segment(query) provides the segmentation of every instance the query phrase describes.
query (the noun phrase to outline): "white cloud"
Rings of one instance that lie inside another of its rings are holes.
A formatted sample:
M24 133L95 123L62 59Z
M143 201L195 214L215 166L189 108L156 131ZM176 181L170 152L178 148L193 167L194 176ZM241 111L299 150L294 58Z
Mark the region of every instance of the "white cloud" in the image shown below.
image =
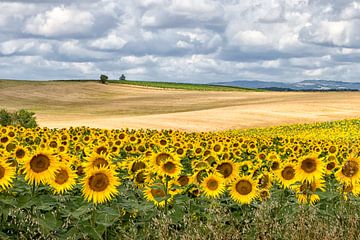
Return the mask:
M304 75L311 77L318 77L322 75L324 71L324 69L315 69L313 70L306 70L304 71Z
M349 5L342 10L340 15L342 19L349 19L356 18L360 18L360 3L355 1L350 3L349 4Z
M92 47L105 50L118 50L122 48L128 42L125 40L114 31L110 33L105 37L96 39L96 40L91 41L89 45Z
M17 40L13 40L7 41L0 43L0 54L5 55L25 55L44 54L48 54L52 52L53 51L52 46L50 43L38 41L39 40L19 39Z
M356 47L354 48L360 47L360 33L359 28L360 24L360 20L356 20L346 21L322 21L319 23L315 23L308 27L306 27L302 30L302 34L301 36L303 41L319 44L331 45L343 47Z
M234 44L236 45L248 47L264 46L268 45L268 39L261 31L253 30L245 30L247 31L242 31L236 34L233 39L232 38Z
M27 20L24 31L35 35L42 35L48 37L59 37L75 35L79 35L90 32L95 20L91 13L74 8L68 8L62 5L49 10L44 13L40 13L33 17Z

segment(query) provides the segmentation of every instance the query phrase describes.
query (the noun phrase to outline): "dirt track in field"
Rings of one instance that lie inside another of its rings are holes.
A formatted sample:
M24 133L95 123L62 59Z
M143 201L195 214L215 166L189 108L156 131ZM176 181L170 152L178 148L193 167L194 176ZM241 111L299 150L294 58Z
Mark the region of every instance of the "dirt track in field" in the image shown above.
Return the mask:
M0 81L0 108L12 110L23 108L35 111L40 126L54 127L59 128L73 126L84 126L104 128L168 128L192 131L208 131L241 128L260 127L294 123L304 123L360 117L360 92L238 92L192 91L161 89L112 84L104 85L93 82L28 82Z

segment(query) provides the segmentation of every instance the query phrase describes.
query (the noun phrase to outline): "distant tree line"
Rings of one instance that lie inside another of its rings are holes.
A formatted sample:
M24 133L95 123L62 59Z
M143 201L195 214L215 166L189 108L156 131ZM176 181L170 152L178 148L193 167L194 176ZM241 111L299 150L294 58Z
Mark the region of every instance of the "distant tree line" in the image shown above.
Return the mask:
M108 79L109 79L107 75L101 74L100 77L100 83L105 84L107 83ZM126 80L126 76L123 74L121 74L121 76L119 78L120 81L124 81Z

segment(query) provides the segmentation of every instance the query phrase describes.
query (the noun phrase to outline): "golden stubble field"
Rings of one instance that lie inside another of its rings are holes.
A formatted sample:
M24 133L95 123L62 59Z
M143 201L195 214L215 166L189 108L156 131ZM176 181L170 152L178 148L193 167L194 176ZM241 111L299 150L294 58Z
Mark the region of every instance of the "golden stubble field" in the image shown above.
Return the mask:
M54 128L76 126L84 126L104 128L168 128L192 131L208 131L241 128L260 127L294 123L306 123L331 120L360 117L360 93L356 92L232 92L206 91L192 91L169 89L160 89L126 85L114 84L103 85L95 82L50 82L0 81L0 108L15 110L23 108L35 111L39 125Z

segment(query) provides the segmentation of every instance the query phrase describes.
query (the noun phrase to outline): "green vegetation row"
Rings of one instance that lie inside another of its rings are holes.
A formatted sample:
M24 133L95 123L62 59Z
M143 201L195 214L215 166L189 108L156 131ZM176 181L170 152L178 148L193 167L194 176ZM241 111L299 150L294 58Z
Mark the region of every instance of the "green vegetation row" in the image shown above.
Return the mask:
M140 86L151 87L161 88L168 89L179 89L190 90L211 91L264 91L262 90L236 87L226 86L222 86L207 84L203 84L181 83L165 82L149 81L145 81L125 80L110 80L109 82L111 83L124 84Z

